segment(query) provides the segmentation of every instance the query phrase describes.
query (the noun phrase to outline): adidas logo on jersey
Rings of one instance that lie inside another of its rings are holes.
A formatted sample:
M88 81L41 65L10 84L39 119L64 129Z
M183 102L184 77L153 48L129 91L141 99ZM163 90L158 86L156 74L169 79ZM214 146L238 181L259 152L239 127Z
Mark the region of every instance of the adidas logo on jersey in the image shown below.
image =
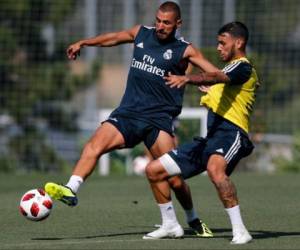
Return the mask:
M219 153L224 153L223 148L220 148L215 151Z
M143 43L144 42L141 42L136 45L136 46L140 48L144 48Z

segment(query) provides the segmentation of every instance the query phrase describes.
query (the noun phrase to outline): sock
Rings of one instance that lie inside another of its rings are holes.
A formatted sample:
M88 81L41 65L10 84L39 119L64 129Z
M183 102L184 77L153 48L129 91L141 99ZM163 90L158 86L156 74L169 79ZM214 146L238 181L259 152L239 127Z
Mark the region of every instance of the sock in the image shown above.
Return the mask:
M68 187L76 194L78 191L80 186L83 182L83 181L82 177L76 175L72 175L69 180L67 184L65 185Z
M195 209L193 208L189 210L186 210L185 208L186 220L188 224L190 222L197 218L199 218L199 217Z
M171 200L170 202L162 204L158 204L158 206L159 206L162 218L162 226L167 226L179 224L178 223L177 219L172 202Z
M233 235L234 235L238 232L246 229L242 220L241 214L240 213L240 209L239 205L238 205L231 208L225 209L229 216L232 226Z

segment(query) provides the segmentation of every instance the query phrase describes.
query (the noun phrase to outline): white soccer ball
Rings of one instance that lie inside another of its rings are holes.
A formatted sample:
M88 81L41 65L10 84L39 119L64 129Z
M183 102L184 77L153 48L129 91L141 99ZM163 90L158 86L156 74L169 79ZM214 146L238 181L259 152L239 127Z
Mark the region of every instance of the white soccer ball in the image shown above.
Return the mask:
M53 204L51 199L49 195L42 189L32 189L24 194L21 199L19 208L22 215L28 219L32 221L40 221L46 219L49 215L51 211L52 205Z

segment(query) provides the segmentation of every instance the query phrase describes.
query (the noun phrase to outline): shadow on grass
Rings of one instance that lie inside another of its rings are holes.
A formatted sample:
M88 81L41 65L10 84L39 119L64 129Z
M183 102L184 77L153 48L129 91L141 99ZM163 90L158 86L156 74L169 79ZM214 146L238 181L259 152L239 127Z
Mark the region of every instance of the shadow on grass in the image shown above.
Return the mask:
M151 231L151 229L145 231L128 232L118 233L101 234L97 235L92 235L73 237L43 237L33 238L30 240L53 240L78 239L92 239L97 238L116 237L120 236L139 235L144 235ZM283 237L296 236L300 236L300 232L282 232L276 231L254 230L250 230L251 235L255 239L261 239L274 238ZM231 229L227 228L215 228L211 229L214 234L214 238L226 238L230 239L232 238ZM184 229L185 234L183 238L213 239L211 238L203 238L196 235L193 230L189 229ZM149 228L153 228L151 227L146 227Z
M249 230L250 233L254 239L263 239L274 238L285 237L296 236L300 236L300 231L298 232L286 232L276 231L258 230ZM214 238L232 238L231 228L229 229L228 227L227 229L221 228L215 229L217 228L213 228L211 229L214 234Z
M93 235L87 236L69 237L45 237L33 238L30 240L57 240L74 239L90 239L99 238L114 237L121 236L138 235L143 235L149 232L147 231L144 232L140 231L138 232L134 232L116 233L107 234Z
M300 232L287 232L269 231L258 230L256 231L251 231L252 235L254 239L260 239L273 238L294 236L300 236Z

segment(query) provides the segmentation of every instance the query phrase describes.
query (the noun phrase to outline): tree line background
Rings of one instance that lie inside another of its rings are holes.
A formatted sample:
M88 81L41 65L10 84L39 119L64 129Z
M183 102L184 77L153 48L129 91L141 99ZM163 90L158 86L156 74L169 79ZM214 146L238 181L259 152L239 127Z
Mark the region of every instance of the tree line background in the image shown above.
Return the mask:
M85 93L88 88L101 82L101 70L104 65L125 64L122 57L122 46L114 49L98 49L92 62L83 56L77 64L68 61L65 55L65 50L69 44L85 36L85 15L86 1L70 0L0 0L0 87L0 171L12 172L45 171L60 171L69 169L79 155L84 138L78 119L82 111L75 102L78 95ZM299 71L300 61L300 0L235 0L234 5L234 18L246 23L250 31L248 53L259 74L261 84L257 96L257 100L252 118L252 134L275 134L291 136L292 158L279 164L288 164L290 168L298 170L299 147L300 97ZM201 50L215 64L222 68L215 49L217 29L223 24L222 13L225 1L219 0L211 1L202 1L201 24ZM124 2L119 0L97 0L96 34L122 29L124 24ZM151 25L159 1L133 0L134 14L136 23ZM188 41L191 33L190 24L190 14L193 1L180 1L184 23L181 33ZM199 93L192 87L188 87L185 95L184 106L199 107ZM186 121L181 123L180 139L184 140L197 130L195 123ZM140 148L133 154L140 154ZM56 141L56 137L64 141Z

